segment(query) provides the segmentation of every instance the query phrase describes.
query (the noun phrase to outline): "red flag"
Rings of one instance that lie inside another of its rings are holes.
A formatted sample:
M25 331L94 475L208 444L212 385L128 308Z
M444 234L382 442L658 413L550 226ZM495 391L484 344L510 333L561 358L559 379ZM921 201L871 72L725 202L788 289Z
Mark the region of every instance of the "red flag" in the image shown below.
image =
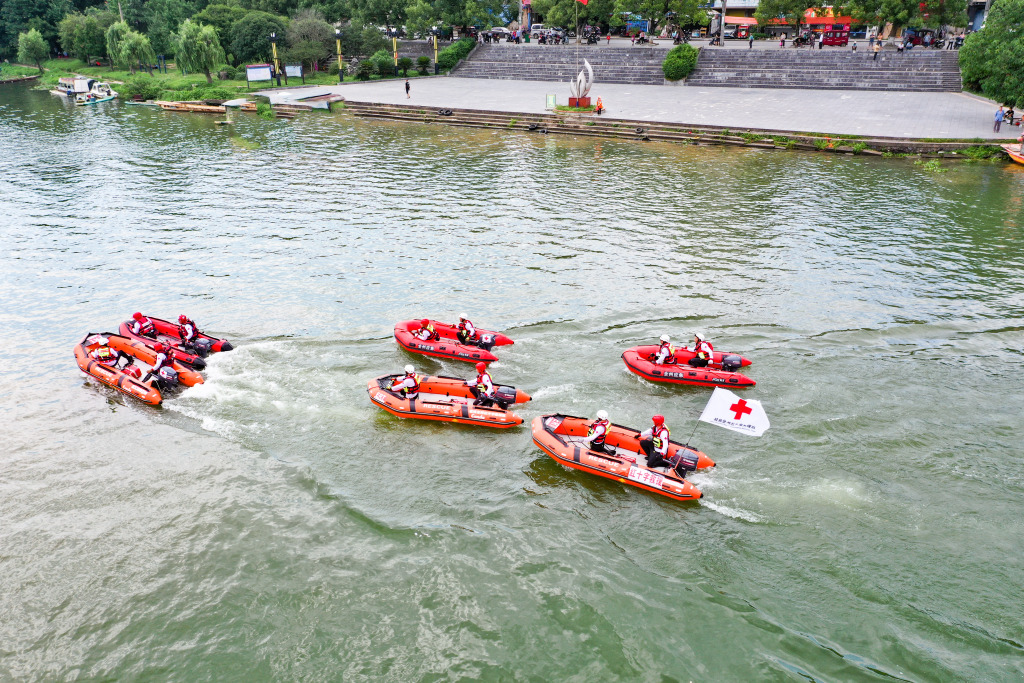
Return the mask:
M577 0L575 1L582 3L580 4L586 5L588 4L588 0Z

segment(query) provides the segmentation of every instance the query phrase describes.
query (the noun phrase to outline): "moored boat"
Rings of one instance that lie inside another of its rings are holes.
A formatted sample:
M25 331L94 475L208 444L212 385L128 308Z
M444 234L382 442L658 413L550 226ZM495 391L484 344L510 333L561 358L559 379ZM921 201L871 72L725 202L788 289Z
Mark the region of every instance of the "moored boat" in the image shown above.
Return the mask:
M1020 164L1024 164L1024 152L1022 152L1022 147L1018 144L1004 144L1000 146L1006 152L1010 159Z
M622 358L627 368L633 373L650 381L668 383L701 386L720 386L730 388L742 388L756 386L756 381L736 371L742 364L743 358L726 353L719 359L720 354L715 353L719 367L694 367L684 363L656 364L653 359L658 346L640 346L629 349L622 354Z
M421 319L398 322L394 329L395 339L402 348L413 353L475 363L481 361L487 363L496 361L497 357L489 350L476 345L459 343L456 326L433 320L429 321L436 331L438 339L425 341L414 336L413 331L420 329ZM503 334L477 328L476 332L481 342L489 346L501 346L514 344L513 340Z
M565 466L630 485L680 501L698 500L702 494L693 484L667 468L649 468L645 466L646 459L639 446L639 431L614 424L609 426L605 444L616 449L614 454L590 450L583 441L588 433L591 422L585 418L556 414L535 417L531 424L532 437L535 444L557 462ZM667 457L672 462L681 464L683 470L690 471L714 467L715 463L705 454L693 448L671 440Z
M508 428L523 424L523 419L509 410L496 406L489 407L474 405L474 398L465 381L460 378L440 376L427 376L419 378L419 393L417 398L409 399L389 389L393 381L404 376L395 374L378 377L367 382L367 389L370 399L375 405L396 416L433 421L443 421L469 425ZM495 398L506 405L524 403L530 400L530 396L524 392L509 386L496 385Z

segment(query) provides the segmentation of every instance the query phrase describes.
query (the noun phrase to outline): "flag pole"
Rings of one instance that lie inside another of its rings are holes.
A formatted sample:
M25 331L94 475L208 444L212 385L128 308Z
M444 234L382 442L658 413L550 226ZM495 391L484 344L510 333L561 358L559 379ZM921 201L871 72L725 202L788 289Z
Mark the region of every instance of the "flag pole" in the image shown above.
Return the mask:
M695 426L690 436L687 440L684 446L689 448L689 441L693 439L692 438L694 435L696 430L700 423L700 419L698 418L696 422Z

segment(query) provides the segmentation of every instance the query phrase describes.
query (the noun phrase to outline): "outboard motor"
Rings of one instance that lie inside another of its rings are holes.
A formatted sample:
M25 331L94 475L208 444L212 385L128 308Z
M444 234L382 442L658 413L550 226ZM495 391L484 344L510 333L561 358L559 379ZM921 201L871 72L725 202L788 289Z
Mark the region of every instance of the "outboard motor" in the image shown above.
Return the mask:
M514 404L516 399L516 391L514 387L504 386L496 386L494 397L501 407L507 409L507 406Z
M673 460L678 460L677 468L685 472L696 471L699 458L691 452L687 450L679 450Z
M157 373L157 380L158 384L162 390L170 389L178 384L178 372L172 368L166 366L159 369Z
M740 356L732 355L725 355L722 360L722 370L729 372L737 372L742 366L742 359Z
M494 345L494 339L493 335L487 334L482 334L480 338L479 346L484 349L489 351Z
M198 356L205 358L209 353L212 346L212 343L210 339L203 338L199 338L192 344Z

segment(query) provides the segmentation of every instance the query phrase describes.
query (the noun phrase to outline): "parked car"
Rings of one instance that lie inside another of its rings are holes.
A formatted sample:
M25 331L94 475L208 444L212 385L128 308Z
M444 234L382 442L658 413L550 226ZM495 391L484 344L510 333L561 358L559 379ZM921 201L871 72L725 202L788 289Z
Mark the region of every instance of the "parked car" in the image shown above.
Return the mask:
M504 27L495 27L489 30L493 35L498 36L501 38L506 38L511 35L511 31Z

